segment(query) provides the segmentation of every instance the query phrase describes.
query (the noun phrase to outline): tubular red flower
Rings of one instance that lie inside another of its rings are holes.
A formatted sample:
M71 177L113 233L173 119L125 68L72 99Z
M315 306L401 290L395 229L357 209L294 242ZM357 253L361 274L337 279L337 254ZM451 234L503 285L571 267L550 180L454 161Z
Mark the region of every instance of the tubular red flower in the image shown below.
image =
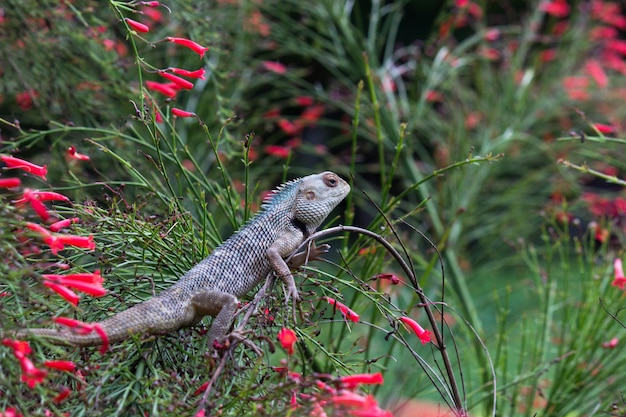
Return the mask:
M53 360L49 360L44 362L44 366L53 369L70 372L75 371L76 367L75 363L71 361L63 361L59 360L57 361Z
M61 234L54 236L63 244L83 248L90 250L95 250L96 246L93 239L93 235L88 236L84 236L68 235Z
M267 70L281 75L286 73L288 71L287 70L286 66L280 63L271 61L262 61L262 66Z
M75 146L71 146L67 148L67 153L71 158L79 160L90 160L90 156L83 154L77 152Z
M56 274L42 274L43 277L51 282L83 292L95 297L100 297L106 295L107 291L102 285L104 281L98 270L94 273L80 273L64 275Z
M297 341L297 337L294 331L290 329L286 328L282 328L279 332L277 337L282 346L289 355L292 355L294 352L294 345Z
M390 273L382 273L375 276L375 279L382 280L389 280L389 281L392 285L396 285L400 283L400 279L395 275Z
M50 218L50 214L48 213L47 209L43 203L36 197L35 193L28 189L24 191L23 200L19 201L27 201L30 205L33 210L40 216L42 220L46 221Z
M70 199L66 196L62 195L62 194L50 191L42 191L34 190L36 191L32 191L32 195L36 198L41 201L69 201Z
M282 118L277 121L277 123L280 129L288 135L293 136L299 134L301 130L301 126L298 125L283 118Z
M53 403L58 404L62 402L70 395L72 391L67 387L63 386L61 390L53 399Z
M80 219L76 217L72 218L66 219L59 221L58 221L50 225L49 226L50 231L55 232L57 232L63 229L68 227L72 224L80 221Z
M91 324L82 322L74 319L63 317L57 317L52 320L58 324L75 329L79 334L87 334L94 331L101 337L103 343L99 353L104 354L108 349L109 341L108 336L102 327L97 323L93 323Z
M372 385L379 384L383 384L383 375L379 372L374 374L357 374L339 377L339 382L347 388L352 389L356 387L361 384Z
M169 70L178 75L205 80L205 69L203 68L197 69L199 70L191 71L174 67L170 67Z
M172 107L171 111L174 116L179 117L185 118L190 117L195 117L196 115L195 113L182 110L183 109L173 108Z
M604 88L608 86L609 80L602 66L598 60L590 59L586 61L584 68L586 72L593 78L595 82L600 88Z
M324 296L325 300L335 308L339 310L346 318L354 322L359 322L360 318L359 315L345 305L328 296Z
M594 123L593 126L596 130L597 129L600 133L605 134L615 133L615 129L613 126L606 124L598 123Z
M284 159L288 158L290 153L290 149L287 147L275 145L267 145L264 149L267 154L275 156L279 158L283 158Z
M54 282L48 281L44 281L43 284L55 292L64 299L71 304L77 306L80 299L80 296L68 288L63 285Z
M559 18L563 18L568 16L570 11L566 0L549 0L547 1L543 1L540 5L540 9L546 13L555 17Z
M401 317L399 320L410 327L413 331L419 338L422 344L430 343L430 338L431 334L430 331L426 330L415 321L407 317Z
M160 83L152 81L146 81L145 84L148 89L158 92L172 99L177 94L177 90L173 88L168 82L168 84Z
M174 83L178 86L183 89L192 89L193 87L193 83L178 76L161 70L160 71L159 69L158 74Z
M129 18L125 18L124 20L125 20L129 27L138 32L145 33L149 32L150 28L146 25L144 24Z
M30 162L21 159L6 155L0 155L0 159L10 168L22 169L23 170L30 173L42 177L45 181L47 173L47 165L39 166Z
M195 42L185 38L171 37L167 37L166 40L173 43L186 47L190 49L196 53L199 54L200 58L203 58L205 52L209 50L209 47L204 47Z
M614 279L612 285L622 290L626 289L626 278L624 275L622 261L619 257L614 260Z
M22 181L18 178L12 177L10 178L0 178L0 188L15 188L20 186Z
M47 375L47 371L46 370L35 367L31 360L25 357L20 359L20 363L22 370L21 381L26 382L28 386L32 389L38 384L42 382Z

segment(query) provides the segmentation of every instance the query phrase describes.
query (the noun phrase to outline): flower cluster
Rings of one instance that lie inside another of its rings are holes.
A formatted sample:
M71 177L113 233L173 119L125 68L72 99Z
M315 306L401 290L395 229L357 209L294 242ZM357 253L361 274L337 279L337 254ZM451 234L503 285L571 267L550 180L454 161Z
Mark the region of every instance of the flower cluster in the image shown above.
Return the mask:
M170 100L174 99L181 90L191 90L195 86L192 82L182 77L205 80L205 70L202 68L195 70L189 70L173 67L157 70L156 73L168 82L159 82L149 80L145 82L145 87L149 90L156 92L165 96ZM186 38L178 37L168 37L155 43L168 42L189 49L203 58L205 53L211 48L205 47L196 42ZM151 28L148 25L129 18L124 18L124 21L131 33L149 33ZM196 113L173 107L171 110L173 116L182 118L197 117ZM157 122L162 122L162 117L160 112L156 111L155 117ZM159 2L150 2L150 7L155 7L159 5Z
M16 208L30 208L45 225L34 222L25 221L22 229L15 233L19 241L26 243L30 241L33 233L48 247L52 256L69 246L83 248L91 251L95 250L96 246L92 235L82 236L60 232L78 222L79 218L58 219L56 213L50 210L44 203L53 202L71 203L67 196L53 191L46 191L23 188L20 197L11 202ZM79 291L95 297L105 296L106 291L102 285L104 280L99 271L92 273L75 273L69 274L47 273L41 274L43 285L58 294L75 307L81 297L73 291ZM48 360L43 363L44 368L36 366L30 356L32 349L27 341L4 338L1 345L11 348L21 367L21 380L31 389L43 382L48 375L48 369L69 372L74 372L76 367L73 362L60 360ZM47 167L37 165L25 160L6 155L0 155L0 160L5 164L5 170L20 170L32 175L45 179L47 174ZM97 324L85 324L72 319L54 318L57 323L72 327L81 334L96 330L106 344L107 336ZM22 182L19 177L0 178L0 187L19 192ZM52 399L53 403L59 403L69 396L71 389L62 387L60 392ZM39 253L41 249L35 243L22 249L23 254ZM70 269L68 264L58 262L45 264L45 268ZM72 151L71 157L81 160L88 160L88 156L77 153L74 147L69 147Z

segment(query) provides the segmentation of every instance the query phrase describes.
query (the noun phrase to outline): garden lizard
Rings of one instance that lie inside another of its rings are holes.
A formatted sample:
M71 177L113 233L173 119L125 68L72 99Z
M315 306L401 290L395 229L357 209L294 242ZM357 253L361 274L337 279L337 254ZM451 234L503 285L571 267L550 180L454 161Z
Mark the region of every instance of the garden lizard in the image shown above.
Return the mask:
M286 287L287 301L291 298L295 304L299 297L289 266L296 267L328 251L329 245L317 246L309 252L302 252L294 255L288 266L284 259L297 249L304 239L315 231L329 214L349 194L350 186L333 172L323 172L290 181L276 188L262 205L258 213L207 257L188 271L172 286L154 297L116 314L98 324L106 334L109 342L116 342L137 334L163 334L194 325L207 315L214 316L208 336L209 349L225 337L232 324L239 303L238 298L253 290L272 272L282 279ZM17 331L17 337L38 336L51 339L54 343L76 346L93 346L102 344L103 340L97 333L79 334L69 329L58 330L54 329L34 328Z

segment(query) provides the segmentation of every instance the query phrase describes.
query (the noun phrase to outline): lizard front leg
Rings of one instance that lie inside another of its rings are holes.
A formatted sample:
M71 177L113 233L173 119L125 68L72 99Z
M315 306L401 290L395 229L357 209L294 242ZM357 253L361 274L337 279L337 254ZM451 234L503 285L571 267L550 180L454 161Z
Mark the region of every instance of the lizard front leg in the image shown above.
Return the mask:
M298 268L310 261L317 260L321 260L320 256L325 254L329 252L330 246L331 245L325 244L318 246L312 241L309 247L307 247L304 251L294 254L291 258L287 263L288 267L292 269Z

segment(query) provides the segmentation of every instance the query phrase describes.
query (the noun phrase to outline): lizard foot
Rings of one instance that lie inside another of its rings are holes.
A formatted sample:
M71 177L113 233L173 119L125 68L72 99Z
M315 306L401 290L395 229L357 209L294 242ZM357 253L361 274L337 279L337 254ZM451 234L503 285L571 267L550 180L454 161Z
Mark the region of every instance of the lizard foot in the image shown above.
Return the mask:
M256 356L262 356L263 353L261 349L248 338L249 331L243 331L236 329L230 333L225 336L221 341L216 340L212 343L214 347L219 350L226 350L235 343L242 343L253 351L258 355Z

